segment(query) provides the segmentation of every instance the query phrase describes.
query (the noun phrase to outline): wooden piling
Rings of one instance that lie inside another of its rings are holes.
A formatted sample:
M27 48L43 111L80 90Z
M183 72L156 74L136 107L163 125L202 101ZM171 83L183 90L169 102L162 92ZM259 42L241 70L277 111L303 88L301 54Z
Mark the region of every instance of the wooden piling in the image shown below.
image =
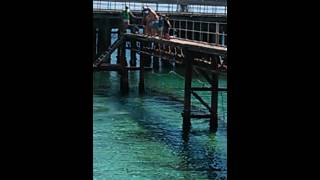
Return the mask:
M99 24L98 37L98 56L100 56L103 52L107 50L107 38L106 27L106 23L103 21L102 20Z
M120 64L121 62L121 58L120 60L121 55L120 51L121 53L120 48L121 50L120 46L117 50L117 57L116 55L117 59L117 64ZM120 38L121 34L122 36L121 30L119 27L118 32L118 38Z
M106 32L106 46L108 49L111 45L111 27L108 25L111 24L107 22L107 25L105 30ZM108 60L105 62L110 63L111 63L111 57L110 59L111 53L110 56L106 58Z
M120 52L120 58L119 56L121 66L121 70L120 85L120 91L123 93L128 93L129 91L128 73L128 70L126 68L127 64L125 56L125 40L122 45L121 44L119 49L118 49Z
M151 61L152 63L151 59L151 55L146 55L145 58L145 63L144 61L145 66L150 67L151 65ZM143 42L145 43L144 46L148 48L151 48L151 42L147 41L148 42Z
M160 62L158 57L153 56L153 68L157 73L159 70L159 66Z
M140 56L140 66L139 81L139 92L140 94L144 93L144 75L145 57L146 55L141 53ZM140 43L140 49L143 49L145 43L141 42Z
M130 66L134 66L135 68L136 64L136 52L134 51L132 51L132 49L136 49L137 48L136 44L136 40L135 39L131 39L130 44L131 42L131 55L130 62Z
M184 60L186 65L185 74L185 80L184 99L184 103L183 118L183 129L190 129L191 125L191 116L190 118L191 110L191 94L192 76L192 63L193 57L191 53L187 50L187 55L186 55Z
M216 132L218 128L218 88L219 84L218 73L217 75L214 71L212 74L211 83L211 114L209 126L210 132ZM217 62L215 58L212 62L212 68L215 69L217 68Z
M123 60L124 65L127 66L128 66L126 55L126 42L128 41L124 41L123 44L120 45L122 50L121 52L121 56L124 58L120 60Z
M152 64L153 68L155 71L159 71L159 58L154 56L153 55ZM159 48L157 43L154 43L154 49L158 49Z
M93 61L94 63L97 57L96 50L97 46L96 42L97 44L96 40L97 42L96 36L97 30L96 32L96 28L97 27L93 26L93 57L92 55L93 59Z

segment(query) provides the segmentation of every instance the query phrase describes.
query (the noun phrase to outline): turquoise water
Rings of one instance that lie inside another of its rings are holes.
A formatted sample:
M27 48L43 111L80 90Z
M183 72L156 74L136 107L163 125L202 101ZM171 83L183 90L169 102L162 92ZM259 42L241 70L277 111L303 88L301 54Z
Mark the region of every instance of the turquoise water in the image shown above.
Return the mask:
M148 71L145 75L145 81L146 91L145 95L139 95L138 88L139 72L129 72L129 79L130 91L128 95L122 96L119 90L120 86L119 81L120 76L115 72L95 72L93 76L93 88L94 92L93 97L93 125L94 179L197 179L226 179L227 169L227 94L223 92L219 93L218 111L219 117L219 125L218 132L214 134L209 134L208 129L209 119L204 119L200 120L192 119L192 129L188 135L183 134L182 129L183 92L184 86L183 69L178 67L174 67L166 68L162 67L161 72ZM204 80L195 76L192 86L209 86ZM203 111L205 110L196 99L192 99L193 111ZM220 87L226 87L226 77L220 77ZM204 92L202 95L207 102L210 102L210 94ZM115 52L112 56L112 62L115 62ZM127 60L131 59L127 50Z

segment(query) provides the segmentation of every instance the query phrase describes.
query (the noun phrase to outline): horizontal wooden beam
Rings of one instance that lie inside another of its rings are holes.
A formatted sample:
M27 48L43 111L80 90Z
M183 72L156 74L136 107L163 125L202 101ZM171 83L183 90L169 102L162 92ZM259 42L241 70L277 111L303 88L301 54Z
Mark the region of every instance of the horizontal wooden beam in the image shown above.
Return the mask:
M190 49L194 49L195 51L202 52L208 54L219 55L224 56L227 52L227 48L215 46L211 44L203 42L197 42L184 39L175 38L171 39L167 39L161 38L157 36L150 36L142 34L136 34L126 33L125 36L126 39L135 39L140 41L144 41L153 42L164 44L173 46L177 46Z
M210 91L213 89L210 87L192 87L191 90L194 91ZM227 88L218 88L218 91L227 91Z
M125 69L130 70L141 70L141 67L125 67ZM144 70L152 70L152 68L150 67L144 67Z
M160 58L162 59L172 61L170 60L175 60L176 63L180 64L182 63L182 59L178 57L174 58L175 57L171 57L167 55L161 55L157 54L144 51L143 51L136 49L131 49L132 51L136 51L135 52L144 54Z
M218 91L227 91L227 88L218 88Z
M190 117L193 118L199 119L204 118L210 118L211 116L211 114L191 114Z
M93 68L94 70L103 71L121 71L122 68L121 65L117 64L111 64L101 63L103 64L99 64L101 65L97 67L97 66Z
M191 90L194 91L210 91L213 89L210 87L192 87Z
M198 69L202 69L211 73L213 73L217 75L221 75L226 76L227 74L227 72L226 71L222 71L217 69L213 69L208 67L203 67L195 64L194 67L196 67Z

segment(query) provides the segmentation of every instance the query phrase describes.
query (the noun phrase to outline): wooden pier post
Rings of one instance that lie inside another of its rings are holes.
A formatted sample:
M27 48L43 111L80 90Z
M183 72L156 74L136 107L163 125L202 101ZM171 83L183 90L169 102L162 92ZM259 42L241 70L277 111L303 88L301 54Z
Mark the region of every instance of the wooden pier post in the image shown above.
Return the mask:
M140 94L144 93L144 75L145 57L146 55L142 53L140 53L140 66L139 81L139 92ZM145 44L142 40L140 43L140 49L143 50Z
M192 76L192 62L193 58L192 54L187 48L186 53L186 55L184 60L186 65L185 74L185 80L184 99L184 109L182 114L183 118L183 129L186 130L190 129L191 125L191 116L190 118L191 112L191 94Z
M106 34L106 46L108 49L111 45L111 28L109 24L111 23L107 22L106 29L105 28ZM105 62L110 63L111 61L111 57L110 59L111 54L107 59L107 61Z
M168 68L169 69L173 68L172 67L172 65L170 61L168 60L163 60L162 63L162 67L166 69ZM167 52L169 52L170 48L168 45L161 45L161 50Z
M120 48L121 50L120 46L117 50L117 64L120 64L121 62L121 58L120 60L121 55L120 51L121 53ZM122 36L121 29L119 26L118 33L118 38L120 38L121 34Z
M135 68L136 64L136 51L133 51L132 49L137 49L136 42L136 40L135 39L131 39L131 43L130 41L131 45L131 56L130 61L130 66L134 66Z
M122 50L121 51L121 57L122 55L123 59L120 60L123 60L124 65L127 66L128 66L126 55L126 44L127 40L126 42L124 39L123 44L120 45Z
M159 70L159 58L154 56L153 59L153 68L157 73Z
M159 58L154 56L153 55L152 63L153 69L157 71L159 71ZM154 47L153 45L154 50L158 49L159 48L157 43L154 43Z
M145 58L145 63L144 61L145 66L150 67L151 65L151 55L146 55ZM150 49L151 47L151 42L147 42L149 41L145 42L143 43L145 43L144 46L145 47Z
M217 114L218 106L218 83L219 85L218 78L218 74L217 74L213 72L212 75L211 82L211 110L210 121L209 126L210 132L216 132L218 127L218 118ZM213 61L212 62L212 68L215 69L217 68L217 57L214 57Z
M99 25L98 38L98 56L100 56L103 52L107 50L107 38L106 27L106 23L104 21L100 21Z
M119 57L121 66L121 70L120 87L120 91L123 93L128 93L129 91L128 73L128 70L126 68L127 64L125 55L126 48L125 50L126 41L124 41L123 44L121 44L119 49L117 49L121 52L119 52L120 56Z
M93 61L94 63L97 57L96 50L97 46L96 42L97 44L96 40L97 42L96 36L97 30L96 32L96 28L94 25L93 30Z

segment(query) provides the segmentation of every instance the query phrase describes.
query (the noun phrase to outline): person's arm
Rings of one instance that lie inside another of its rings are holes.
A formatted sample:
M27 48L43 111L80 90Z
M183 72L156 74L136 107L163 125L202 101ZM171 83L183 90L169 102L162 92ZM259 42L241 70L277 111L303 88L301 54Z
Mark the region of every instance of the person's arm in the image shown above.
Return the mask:
M170 29L172 27L170 22L171 21L167 20L168 26Z
M129 13L132 18L137 19L137 17L130 11Z

